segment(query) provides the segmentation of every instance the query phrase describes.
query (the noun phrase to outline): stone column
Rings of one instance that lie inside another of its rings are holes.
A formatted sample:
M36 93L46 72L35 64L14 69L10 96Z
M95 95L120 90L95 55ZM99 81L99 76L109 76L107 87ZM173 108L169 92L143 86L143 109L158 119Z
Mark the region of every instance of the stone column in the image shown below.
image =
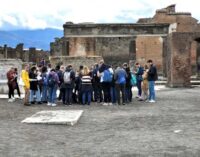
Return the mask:
M4 48L4 58L7 59L8 57L8 51L7 53L8 49L7 51L7 45L5 43Z
M21 43L17 45L15 49L16 51L16 58L23 60L24 60L23 55L24 51L23 53L23 43Z
M36 53L36 48L35 47L31 47L30 49L29 47L29 62L33 62L36 63L36 56L37 58Z
M134 68L136 61L136 37L133 37L130 42L129 47L129 62L130 70L133 71L134 69Z
M196 62L197 66L197 78L200 79L200 43L198 42L197 46L197 50L196 54L197 54L196 58L197 58Z
M162 64L163 68L163 77L167 77L167 71L168 65L167 67L167 62L168 58L167 60L168 54L168 41L166 40L168 40L166 36L163 36L162 39L163 43L163 47L162 51L163 55L161 56L163 57L162 60L163 66Z
M63 38L62 41L62 56L69 56L69 40L68 40L65 38Z
M131 40L129 46L129 59L135 61L136 61L136 40L135 39L137 38L131 38Z
M167 72L168 80L167 85L171 87L190 87L191 67L190 53L191 45L191 41L192 41L190 33L182 33L174 32L169 35L169 60L167 60L168 68Z

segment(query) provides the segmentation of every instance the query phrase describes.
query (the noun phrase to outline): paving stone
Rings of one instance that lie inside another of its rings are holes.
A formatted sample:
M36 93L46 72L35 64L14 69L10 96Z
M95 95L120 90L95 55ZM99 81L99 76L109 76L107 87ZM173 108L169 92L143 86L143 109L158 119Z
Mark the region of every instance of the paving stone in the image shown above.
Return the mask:
M30 117L29 117L22 121L22 123L27 123L44 124L61 124L72 125L72 126L77 123L83 113L83 110L58 110L56 111L42 111L38 112Z

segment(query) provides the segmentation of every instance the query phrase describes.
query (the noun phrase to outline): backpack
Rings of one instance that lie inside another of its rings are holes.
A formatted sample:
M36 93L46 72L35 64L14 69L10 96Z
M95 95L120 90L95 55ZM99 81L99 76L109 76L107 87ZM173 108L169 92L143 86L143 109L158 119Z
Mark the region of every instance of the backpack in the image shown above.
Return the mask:
M132 86L135 86L137 84L137 80L135 75L131 73L131 80L130 81L132 82L130 82Z
M71 82L71 71L69 72L64 72L64 83L66 84L70 84Z
M53 87L56 83L56 81L53 75L49 75L48 80L47 79L48 85L49 87Z
M44 85L48 85L48 82L47 75L42 75L42 84Z
M119 78L118 81L119 84L125 84L126 82L126 78L123 76Z
M104 69L103 76L103 82L112 82L112 74L109 69L105 70Z

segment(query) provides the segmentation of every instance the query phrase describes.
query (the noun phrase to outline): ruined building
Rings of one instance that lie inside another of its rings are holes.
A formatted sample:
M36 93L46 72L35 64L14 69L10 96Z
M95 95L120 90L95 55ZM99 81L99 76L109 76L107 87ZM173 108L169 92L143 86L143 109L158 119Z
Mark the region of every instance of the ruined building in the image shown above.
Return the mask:
M16 48L7 47L7 45L1 46L0 47L0 59L20 59L24 62L30 62L39 63L43 57L45 60L49 60L49 53L45 51L39 49L39 50L33 47L28 49L24 49L23 44L21 43L17 45Z
M137 61L144 65L148 59L153 59L158 68L160 74L167 77L168 85L173 87L186 86L190 86L190 76L193 74L200 74L200 26L197 20L191 16L191 13L183 12L176 12L175 5L171 5L165 8L157 10L155 14L152 18L145 18L139 19L137 23L114 23L100 24L88 23L74 24L71 22L67 22L63 25L64 31L64 36L61 38L57 38L51 45L51 59L53 60L55 56L102 56L107 64L115 64L132 61Z

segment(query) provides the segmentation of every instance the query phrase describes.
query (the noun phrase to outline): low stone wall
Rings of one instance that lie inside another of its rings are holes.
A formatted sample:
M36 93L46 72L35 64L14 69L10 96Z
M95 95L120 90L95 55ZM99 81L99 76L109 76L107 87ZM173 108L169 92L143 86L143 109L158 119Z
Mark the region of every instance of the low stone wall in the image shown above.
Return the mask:
M96 63L100 63L98 62L103 59L101 56L90 56L86 57L78 56L77 57L73 56L74 57L70 56L57 56L55 57L50 57L50 62L52 65L52 67L54 67L59 64L64 64L62 65L66 66L70 64L73 65L74 70L75 69L79 69L80 64L81 65L84 65L90 67Z
M8 93L7 78L7 73L11 67L17 68L19 73L18 79L20 78L21 70L22 70L22 66L23 62L19 59L0 59L0 94L6 94Z

